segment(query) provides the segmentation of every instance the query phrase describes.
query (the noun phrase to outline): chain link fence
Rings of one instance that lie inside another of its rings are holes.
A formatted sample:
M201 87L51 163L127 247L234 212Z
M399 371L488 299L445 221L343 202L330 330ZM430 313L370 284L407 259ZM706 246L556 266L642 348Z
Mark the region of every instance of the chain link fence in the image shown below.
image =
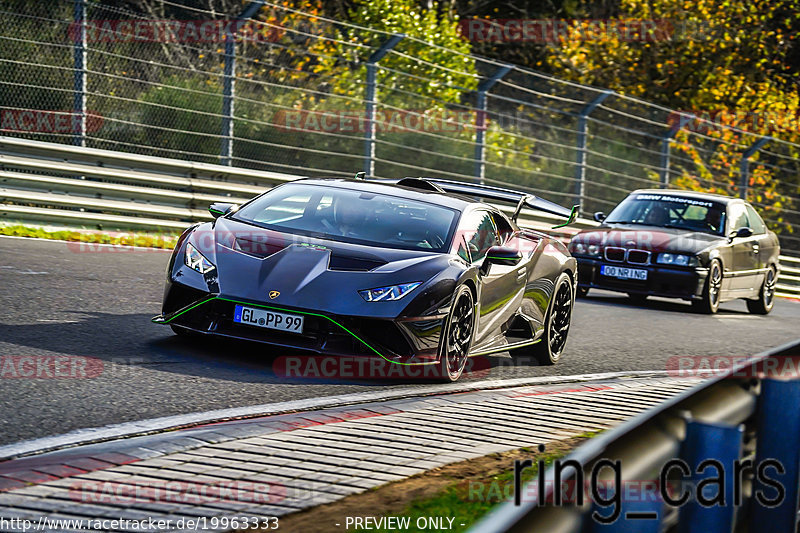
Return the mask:
M567 205L580 202L583 212L608 211L632 189L669 186L744 196L759 207L788 253L800 253L800 145L750 133L688 111L672 110L599 88L585 86L402 35L396 35L329 19L264 1L206 0L207 9L166 0L141 2L137 12L91 0L0 0L0 133L4 135L308 176L351 176L362 170L375 177L432 176L522 188Z

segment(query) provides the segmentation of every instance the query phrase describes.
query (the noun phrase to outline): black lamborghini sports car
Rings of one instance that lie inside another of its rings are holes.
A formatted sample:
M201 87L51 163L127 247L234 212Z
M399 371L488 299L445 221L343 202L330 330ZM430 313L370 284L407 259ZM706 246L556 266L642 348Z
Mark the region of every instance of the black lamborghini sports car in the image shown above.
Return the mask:
M542 364L553 364L561 357L567 337L577 283L577 263L561 242L537 231L519 228L515 221L523 206L544 211L573 221L576 212L534 196L505 189L440 180L407 178L399 180L305 179L282 184L240 206L216 203L209 208L216 220L192 226L181 235L169 264L162 313L152 321L171 325L176 334L216 336L250 340L319 354L376 356L398 364L439 365L438 376L446 380L458 380L469 357L513 350L534 356ZM516 204L511 216L475 198Z

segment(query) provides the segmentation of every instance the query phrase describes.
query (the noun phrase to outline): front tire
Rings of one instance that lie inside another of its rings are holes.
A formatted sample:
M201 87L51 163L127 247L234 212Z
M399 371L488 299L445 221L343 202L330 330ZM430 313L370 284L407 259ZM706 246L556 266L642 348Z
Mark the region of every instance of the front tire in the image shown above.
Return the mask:
M703 290L702 299L692 301L692 306L699 312L706 314L713 314L717 312L720 304L720 298L723 275L721 263L716 259L711 262L708 275Z
M447 317L440 344L439 368L441 380L447 382L456 382L463 372L469 357L469 352L472 344L475 321L475 304L473 295L469 287L462 285L455 292L450 312Z
M775 291L775 287L777 280L777 274L774 267L770 267L765 276L765 279L760 291L758 300L746 300L748 311L753 314L766 315L771 311L774 305Z
M553 365L558 362L564 350L570 325L573 305L573 286L569 277L566 273L562 273L556 281L553 296L546 320L544 331L539 342L531 346L530 352L541 365Z

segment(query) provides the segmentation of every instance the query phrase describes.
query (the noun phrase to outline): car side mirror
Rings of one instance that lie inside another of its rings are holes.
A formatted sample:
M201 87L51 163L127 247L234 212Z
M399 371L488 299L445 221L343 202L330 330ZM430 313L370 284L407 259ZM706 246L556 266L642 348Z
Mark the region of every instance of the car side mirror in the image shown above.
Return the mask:
M594 220L601 223L604 221L607 215L605 213L601 212L595 212L593 215Z
M748 227L742 227L737 230L733 231L729 234L729 240L731 241L735 238L745 238L749 237L753 235L753 230Z
M481 269L484 274L488 273L490 265L495 264L509 266L515 266L521 261L522 255L520 251L513 248L502 246L494 246L488 249L487 254L482 265Z
M210 205L208 209L211 214L215 219L234 211L238 208L238 204L216 202Z

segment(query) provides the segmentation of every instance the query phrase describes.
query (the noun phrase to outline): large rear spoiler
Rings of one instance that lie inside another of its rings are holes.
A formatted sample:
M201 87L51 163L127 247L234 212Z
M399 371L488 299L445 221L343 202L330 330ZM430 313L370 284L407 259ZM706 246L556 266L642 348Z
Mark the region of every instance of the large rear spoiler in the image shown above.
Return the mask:
M482 198L489 200L501 201L515 203L516 207L512 217L515 222L524 206L554 215L566 218L566 222L552 227L554 229L566 226L574 222L578 215L579 205L575 205L570 209L532 194L503 188L485 185L430 178L405 178L399 181L391 180L398 184L430 189ZM425 182L434 187L424 187Z

